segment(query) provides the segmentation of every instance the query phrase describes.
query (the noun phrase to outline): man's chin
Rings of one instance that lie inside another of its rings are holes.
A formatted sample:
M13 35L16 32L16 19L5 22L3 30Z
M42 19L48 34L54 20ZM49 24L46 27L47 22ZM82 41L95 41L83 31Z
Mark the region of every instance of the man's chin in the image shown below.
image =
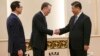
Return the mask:
M45 15L45 16L49 16L47 15L49 14Z
M19 14L21 14L20 12Z

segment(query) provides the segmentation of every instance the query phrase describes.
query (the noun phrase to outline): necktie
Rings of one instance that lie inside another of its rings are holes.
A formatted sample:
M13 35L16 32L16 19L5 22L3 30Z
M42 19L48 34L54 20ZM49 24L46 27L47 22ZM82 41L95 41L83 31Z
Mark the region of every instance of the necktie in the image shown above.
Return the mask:
M75 16L74 24L75 24L77 20L77 16Z

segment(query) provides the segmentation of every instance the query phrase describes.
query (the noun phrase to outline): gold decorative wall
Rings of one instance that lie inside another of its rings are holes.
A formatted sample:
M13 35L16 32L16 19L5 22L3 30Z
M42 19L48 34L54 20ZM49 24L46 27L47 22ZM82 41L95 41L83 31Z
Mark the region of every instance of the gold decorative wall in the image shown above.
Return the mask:
M68 39L66 38L48 38L48 42L47 43L48 47L46 48L51 49L61 49L68 48ZM27 40L26 43L26 49L27 51L32 49L31 48L29 45L29 40Z

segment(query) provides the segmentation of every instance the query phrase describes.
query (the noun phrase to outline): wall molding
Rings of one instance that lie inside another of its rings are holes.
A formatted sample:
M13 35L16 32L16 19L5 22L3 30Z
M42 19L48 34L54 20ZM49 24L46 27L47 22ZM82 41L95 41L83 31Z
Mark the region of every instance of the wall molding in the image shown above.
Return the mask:
M55 40L59 39L57 40L62 39L67 39L69 37L51 37L53 38L48 38L48 40L54 40L57 39ZM0 39L0 42L7 42L9 40L7 39ZM100 35L93 35L90 37L95 38L99 38L100 36ZM30 40L28 39L27 37L26 41Z

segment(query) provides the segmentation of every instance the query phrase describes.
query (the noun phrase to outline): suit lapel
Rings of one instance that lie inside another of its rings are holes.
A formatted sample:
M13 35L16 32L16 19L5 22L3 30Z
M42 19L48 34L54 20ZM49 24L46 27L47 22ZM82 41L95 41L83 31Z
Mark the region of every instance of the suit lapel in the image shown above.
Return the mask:
M82 13L77 20L75 24L73 20L72 24L72 28L73 28L78 24L80 24L78 23L82 20L83 16L83 13Z
M47 28L47 24L46 17L41 13L43 12L40 12L43 19L44 23L46 26Z
M75 24L77 24L83 17L82 18L83 14L83 12L79 17Z
M22 25L21 21L20 21L19 17L12 13L11 16L12 14L15 18L16 16L16 20L17 19L19 24Z
M71 29L72 29L74 24L75 17L74 15L71 19L71 23L70 21L71 25Z

